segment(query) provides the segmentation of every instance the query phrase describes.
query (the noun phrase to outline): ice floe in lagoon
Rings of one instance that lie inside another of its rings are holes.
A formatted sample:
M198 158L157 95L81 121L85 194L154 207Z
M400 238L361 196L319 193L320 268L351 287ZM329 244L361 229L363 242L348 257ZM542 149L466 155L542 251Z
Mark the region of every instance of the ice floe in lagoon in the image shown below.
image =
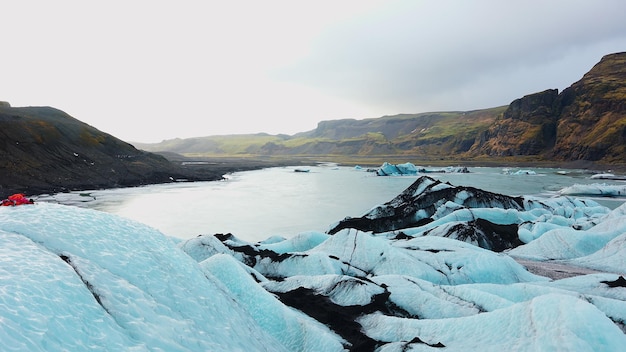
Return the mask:
M418 172L418 168L413 164L409 162L401 164L392 164L385 162L379 167L377 171L377 175L382 176L391 176L412 175L416 175Z
M562 189L558 192L562 195L583 196L591 196L614 197L626 197L626 184L617 184L596 183L592 184L588 184L584 185L580 184L576 184Z
M448 351L620 350L626 343L626 204L612 211L591 200L563 196L554 198L510 197L474 188L444 183L422 176L403 193L357 218L347 218L331 226L327 233L308 231L289 238L273 237L261 242L246 242L231 234L204 235L178 242L147 226L103 212L45 203L0 209L0 340L7 349L37 351L59 350L292 351L397 351L442 349ZM556 280L531 272L520 258L593 268L601 272Z
M507 169L503 169L503 173L509 175L513 175L517 176L522 175L537 175L537 172L532 170L524 169L513 171L511 169L505 168Z
M612 173L602 173L598 174L595 174L589 177L592 179L599 179L618 180L626 180L626 176L620 175L616 175Z
M456 167L452 167L452 166L439 169L427 169L423 167L419 167L409 162L398 164L392 164L385 161L379 168L375 170L378 176L409 176L416 175L422 173L469 173L469 170L465 167L460 166Z

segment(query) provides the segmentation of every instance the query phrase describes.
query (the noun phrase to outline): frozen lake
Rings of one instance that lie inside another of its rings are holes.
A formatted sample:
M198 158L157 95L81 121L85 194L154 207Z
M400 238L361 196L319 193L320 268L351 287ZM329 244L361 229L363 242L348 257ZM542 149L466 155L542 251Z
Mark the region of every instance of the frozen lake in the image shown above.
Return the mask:
M170 236L181 238L190 238L201 234L230 233L247 241L259 241L275 235L289 237L305 231L326 231L331 225L347 216L360 216L374 206L389 201L415 181L420 176L380 177L372 173L350 167L337 167L332 165L308 166L309 172L294 172L295 167L284 167L234 173L224 181L154 185L140 187L76 192L39 197L36 201L46 201L91 208L115 214L147 224ZM516 196L520 195L555 196L559 190L574 184L592 184L603 183L624 185L624 181L593 180L583 171L555 169L529 169L537 174L525 175L505 174L502 168L470 168L470 173L428 173L432 177L459 186L472 186L493 192ZM625 198L593 198L602 204L614 208L623 203Z

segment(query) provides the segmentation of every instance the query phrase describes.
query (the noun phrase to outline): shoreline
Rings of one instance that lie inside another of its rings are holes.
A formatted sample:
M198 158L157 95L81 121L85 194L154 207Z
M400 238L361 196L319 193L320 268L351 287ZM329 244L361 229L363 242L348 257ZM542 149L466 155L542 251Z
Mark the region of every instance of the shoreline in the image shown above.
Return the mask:
M447 166L490 167L522 167L555 168L586 170L593 172L606 172L610 170L614 172L626 173L626 162L619 164L615 163L609 164L585 160L568 161L542 160L526 157L496 157L485 159L433 158L426 158L415 155L378 155L374 156L336 155L296 155L262 156L213 155L189 157L176 154L163 153L162 155L172 162L195 161L200 161L222 165L229 163L231 167L243 167L247 170L251 169L264 168L258 165L281 166L301 166L322 163L335 163L342 166L353 166L357 165L371 167L381 166L385 162L396 164L408 162L421 166L434 166L438 167Z
M257 157L249 156L217 156L187 157L179 155L163 155L181 172L176 178L170 178L172 183L216 181L222 180L224 176L236 172L258 170L266 168L290 166L309 166L324 163L334 163L341 166L352 167L358 165L364 167L379 167L385 162L396 164L409 162L419 166L433 167L464 166L470 168L474 167L529 168L558 168L570 170L583 170L590 174L611 172L616 173L626 173L626 165L608 165L585 161L579 161L565 162L561 161L515 160L459 160L453 159L425 160L412 156L395 155L370 157L322 156L261 156ZM128 184L92 185L88 179L82 184L66 185L68 187L32 185L24 185L18 189L14 187L6 193L22 193L32 196L78 191L123 188L157 184L166 184L170 182L153 182L147 181Z

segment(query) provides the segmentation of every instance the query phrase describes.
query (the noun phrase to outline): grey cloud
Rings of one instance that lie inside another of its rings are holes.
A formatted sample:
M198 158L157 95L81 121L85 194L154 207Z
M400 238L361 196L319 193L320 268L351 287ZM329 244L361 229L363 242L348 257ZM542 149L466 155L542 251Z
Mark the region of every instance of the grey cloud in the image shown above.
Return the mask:
M408 113L407 109L432 108L476 108L489 107L496 98L509 99L533 92L524 89L563 88L576 80L604 55L613 52L626 50L626 22L622 19L626 10L626 1L536 1L424 2L395 2L396 7L345 23L338 24L319 37L309 57L276 74L285 80L304 82L349 99L387 106ZM507 100L495 104L502 105L511 102Z

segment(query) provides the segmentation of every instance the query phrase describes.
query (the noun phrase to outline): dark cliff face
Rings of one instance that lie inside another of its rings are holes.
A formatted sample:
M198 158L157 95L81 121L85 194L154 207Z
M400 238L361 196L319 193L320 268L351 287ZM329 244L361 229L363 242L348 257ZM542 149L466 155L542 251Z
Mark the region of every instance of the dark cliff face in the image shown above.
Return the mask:
M623 161L626 156L626 52L604 56L583 78L563 91L560 96L562 108L559 118L557 134L557 142L551 155L557 159Z
M549 89L542 92L529 95L519 99L514 100L503 114L503 118L522 121L535 124L539 124L544 122L547 120L554 120L557 114L558 108L555 104L558 97L558 89Z
M554 145L556 137L556 127L558 116L558 90L550 89L545 91L525 96L512 102L506 110L481 136L471 150L473 155L505 156L528 155L538 155Z
M481 135L472 148L470 154L474 156L485 155L500 156L537 155L544 159L564 161L581 160L613 162L622 162L626 156L626 53L617 53L606 56L577 82L559 94L553 89L525 96L512 102L504 113Z
M80 189L105 188L167 182L177 178L190 178L184 171L161 156L138 150L131 145L96 129L56 109L48 107L29 107L15 108L3 103L0 107L0 185L0 195L4 196L8 194L18 192L34 194Z

